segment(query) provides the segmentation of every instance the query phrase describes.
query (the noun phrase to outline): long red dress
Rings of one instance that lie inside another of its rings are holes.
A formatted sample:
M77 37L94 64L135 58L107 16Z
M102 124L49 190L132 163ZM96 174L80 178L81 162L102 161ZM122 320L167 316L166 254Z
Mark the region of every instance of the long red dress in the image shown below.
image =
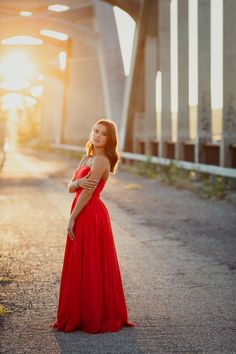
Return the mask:
M57 320L53 323L53 327L59 331L70 332L75 330L79 330L90 333L115 332L125 326L131 327L136 326L132 323L128 322L126 305L118 261L109 215L106 207L99 197L106 182L102 177L94 191L90 200L77 217L75 221L74 229L75 238L72 242L67 234L67 237L60 288L59 301L57 315ZM78 168L75 172L73 179L81 178L89 172L90 167L86 165ZM78 188L71 207L72 211L83 188Z

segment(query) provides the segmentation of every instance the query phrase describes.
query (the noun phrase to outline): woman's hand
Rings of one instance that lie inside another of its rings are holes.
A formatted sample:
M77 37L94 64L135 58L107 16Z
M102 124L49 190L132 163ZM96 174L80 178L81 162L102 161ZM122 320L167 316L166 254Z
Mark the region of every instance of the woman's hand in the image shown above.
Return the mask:
M73 228L74 228L75 220L73 217L70 217L68 224L67 230L69 238L73 241L75 237L74 235Z
M88 189L91 190L97 187L98 181L96 180L88 180L88 178L86 178L90 175L90 171L86 176L83 177L78 179L77 181L77 185L80 187L84 189Z

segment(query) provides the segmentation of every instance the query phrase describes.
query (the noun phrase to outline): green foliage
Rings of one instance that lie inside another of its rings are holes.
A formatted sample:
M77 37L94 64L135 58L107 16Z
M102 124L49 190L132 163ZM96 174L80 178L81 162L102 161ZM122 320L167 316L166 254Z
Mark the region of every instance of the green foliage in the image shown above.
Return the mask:
M211 198L222 199L225 197L227 189L229 185L229 181L228 178L220 176L211 176L211 177L207 179L205 178L202 180L200 185L199 190L201 194L208 198Z
M2 305L0 303L0 316L2 316L8 313L11 313L13 311L11 310L6 308Z
M6 277L0 277L0 284L2 285L10 283L14 280L11 279Z
M179 180L181 176L181 170L179 169L174 161L170 161L172 162L170 164L166 166L162 166L162 175L161 180L165 182L172 185L176 184Z
M178 188L189 190L196 193L199 193L205 197L210 198L221 199L225 198L227 194L227 190L236 188L233 184L231 187L232 182L229 178L225 177L217 176L212 175L208 173L202 173L194 171L195 170L190 171L179 168L176 162L172 160L169 165L165 166L156 165L151 162L151 156L147 156L146 162L133 162L132 165L123 165L122 169L132 173L137 174L144 177L151 178L158 178L163 182L167 184L172 185Z
M139 162L138 165L137 173L141 176L151 178L156 178L157 176L157 169L156 165L151 162L151 158L153 158L149 155L146 155L146 161L144 162Z

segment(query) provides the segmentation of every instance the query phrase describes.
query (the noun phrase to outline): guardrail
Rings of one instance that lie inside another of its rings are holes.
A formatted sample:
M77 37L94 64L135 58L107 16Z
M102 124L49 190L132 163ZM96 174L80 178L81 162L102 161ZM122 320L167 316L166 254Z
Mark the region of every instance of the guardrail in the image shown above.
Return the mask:
M236 178L236 169L217 166L198 163L194 163L185 161L177 160L173 160L165 158L134 153L126 152L120 152L119 154L121 158L129 160L144 162L148 161L155 164L167 166L173 163L178 167L184 169L191 171L202 173L208 173L214 175L232 178ZM61 144L51 144L51 147L55 148L69 151L82 152L86 152L86 149L83 147L73 145Z

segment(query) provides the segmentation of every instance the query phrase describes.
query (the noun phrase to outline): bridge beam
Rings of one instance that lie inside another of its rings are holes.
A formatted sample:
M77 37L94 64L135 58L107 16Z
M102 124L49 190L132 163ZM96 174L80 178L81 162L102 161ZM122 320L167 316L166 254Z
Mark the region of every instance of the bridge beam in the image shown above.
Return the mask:
M184 160L184 144L189 138L189 105L188 82L189 78L188 61L188 0L182 0L178 2L177 8L178 16L178 103L177 126L177 137L175 153L175 158L179 160Z
M230 158L229 144L236 144L236 59L236 2L233 0L228 0L223 2L223 110L222 133L220 165L227 167L231 165Z
M210 0L199 0L198 3L198 96L197 119L197 133L195 145L195 161L196 163L204 161L201 146L205 143L210 143L212 140L211 96L211 81L210 83L211 75L210 77L211 69L210 50L211 46L210 37Z
M159 40L158 44L159 66L161 73L161 104L162 108L161 113L161 127L159 147L159 156L164 158L167 154L166 147L166 143L172 139L171 128L171 100L170 61L170 0L159 0L158 15L158 26Z

